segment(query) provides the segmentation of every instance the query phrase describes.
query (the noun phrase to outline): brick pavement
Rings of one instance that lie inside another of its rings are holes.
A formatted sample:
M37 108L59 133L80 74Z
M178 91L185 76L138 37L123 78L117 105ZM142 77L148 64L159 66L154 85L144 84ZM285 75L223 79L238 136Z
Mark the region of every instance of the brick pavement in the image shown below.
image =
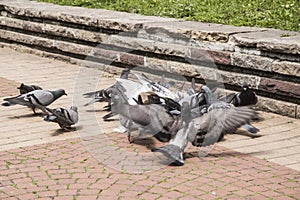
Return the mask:
M2 88L7 88L4 93L0 93L2 97L18 94L14 87L22 82L39 85L48 89L55 89L63 86L69 95L60 99L51 106L69 106L73 103L79 105L80 119L76 132L63 133L59 131L57 125L42 121L41 116L33 116L30 110L21 106L9 107L0 107L0 127L2 131L0 142L0 165L1 171L0 180L0 199L117 199L169 199L265 199L299 199L300 162L298 154L299 150L299 120L284 117L268 113L260 113L264 120L254 123L261 131L262 137L251 139L242 135L229 135L224 142L219 143L205 158L198 158L198 149L189 148L186 154L186 164L181 167L174 167L161 165L155 170L143 173L131 173L129 169L137 162L131 162L129 168L120 168L117 162L115 166L109 165L113 157L107 160L103 160L103 143L97 142L106 139L114 143L115 149L127 150L123 152L134 152L137 158L145 152L149 151L150 146L162 145L152 140L142 140L134 144L127 144L125 135L111 132L112 128L116 126L116 122L104 123L98 119L106 113L96 110L100 107L85 108L81 106L86 100L81 98L82 92L99 86L108 85L114 81L114 76L97 72L91 69L82 69L77 66L28 54L23 54L7 49L1 49L0 78Z

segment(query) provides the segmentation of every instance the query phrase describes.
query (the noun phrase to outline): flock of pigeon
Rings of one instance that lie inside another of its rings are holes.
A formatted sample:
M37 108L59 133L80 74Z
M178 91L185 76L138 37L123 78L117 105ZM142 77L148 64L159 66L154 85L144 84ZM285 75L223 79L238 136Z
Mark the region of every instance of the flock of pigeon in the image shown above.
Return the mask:
M42 110L45 114L44 119L45 121L58 123L61 128L65 130L72 130L71 126L77 123L79 118L78 119L78 114L77 107L73 106L68 110L64 108L58 107L60 108L51 109L47 107L63 95L67 95L63 89L53 90L55 91L44 90L40 87L35 85L26 85L22 83L17 89L19 89L20 93L18 96L4 99L5 102L1 105L6 106L21 105L26 106L32 109L35 115L36 113L35 109L37 108Z
M257 117L257 113L251 106L257 104L257 96L244 82L241 92L231 94L226 96L222 96L205 85L199 90L196 89L194 78L189 89L184 90L184 84L178 89L174 89L175 81L166 81L164 76L157 82L150 80L146 75L142 74L132 73L130 69L125 68L120 77L116 79L116 83L106 88L96 91L83 94L84 98L91 98L84 106L88 106L96 102L108 102L104 109L110 112L103 117L104 121L110 120L117 116L121 125L118 129L121 132L126 132L130 143L134 142L135 138L153 137L162 142L169 143L164 146L152 149L153 152L159 152L173 160L175 165L184 165L183 153L189 142L194 146L203 147L211 145L221 140L225 134L233 133L240 127L253 134L260 132L257 128L250 124L251 120ZM73 106L70 109L60 108L51 109L47 107L57 99L66 94L64 90L61 89L53 91L43 90L39 86L21 84L19 88L21 94L15 97L4 99L3 106L9 106L18 104L30 107L34 113L36 108L41 109L46 114L43 120L58 123L60 127L66 130L72 130L72 126L78 122L78 114L77 107ZM138 131L138 136L132 137L132 131ZM131 74L137 79L133 80L129 79L129 74Z
M205 85L198 92L195 85L195 81L193 78L190 88L184 91L184 83L180 88L175 91L171 89L176 83L173 81L166 81L164 76L157 82L150 80L146 75L133 73L135 80L129 80L128 76L131 72L127 68L122 71L121 77L116 79L116 83L107 88L97 91L83 94L84 97L92 99L85 106L91 105L96 102L107 102L106 110L111 111L102 118L108 120L117 115L120 123L119 131L127 133L129 142L134 142L131 132L138 131L138 137L153 137L162 142L168 142L168 144L151 150L155 152L161 152L167 157L173 160L176 165L184 165L183 153L189 142L193 145L199 147L209 146L221 140L225 134L234 133L240 126L252 134L256 134L259 130L250 124L250 120L257 117L257 112L250 107L257 103L257 95L248 87L247 83L243 83L241 92L232 94L222 97Z

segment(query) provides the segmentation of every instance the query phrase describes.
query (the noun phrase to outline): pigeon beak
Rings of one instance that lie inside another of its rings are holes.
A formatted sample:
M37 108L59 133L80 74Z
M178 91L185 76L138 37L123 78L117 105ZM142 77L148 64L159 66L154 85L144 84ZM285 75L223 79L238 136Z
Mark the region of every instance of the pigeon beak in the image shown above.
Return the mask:
M65 93L63 94L67 96L67 93Z

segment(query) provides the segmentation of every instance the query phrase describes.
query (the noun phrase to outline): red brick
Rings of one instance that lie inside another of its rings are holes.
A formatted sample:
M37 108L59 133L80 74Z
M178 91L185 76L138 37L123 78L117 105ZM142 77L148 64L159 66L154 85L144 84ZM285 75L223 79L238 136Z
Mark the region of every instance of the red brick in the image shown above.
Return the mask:
M299 185L300 183L296 181L292 181L290 182L285 182L279 183L282 185L288 187L299 187Z
M93 55L97 58L107 60L114 61L118 60L117 59L118 52L110 50L108 50L101 48L94 48L93 51L94 52Z
M37 197L33 194L32 193L28 193L28 194L19 195L18 198L24 200L31 200L36 198Z
M275 197L280 195L280 193L270 190L268 190L261 193L261 194L269 198L271 197Z
M57 193L54 191L45 191L41 192L38 192L38 195L41 197L53 197L57 196Z
M89 186L86 184L80 184L74 183L69 185L71 186L68 188L73 189L85 189Z
M80 195L98 195L98 193L102 190L98 189L82 189L77 193Z
M60 189L62 190L58 190L58 195L61 196L72 196L77 195L77 191L79 190L75 189L62 189L64 190Z
M77 198L75 199L80 200L93 200L98 198L98 196L96 195L89 195L87 196L77 196Z
M70 174L63 173L65 174L55 174L51 175L51 178L55 180L58 179L67 179L71 178L72 175Z
M55 200L74 200L73 196L58 196L53 199Z
M148 193L144 193L140 195L138 199L157 199L159 196L160 195Z

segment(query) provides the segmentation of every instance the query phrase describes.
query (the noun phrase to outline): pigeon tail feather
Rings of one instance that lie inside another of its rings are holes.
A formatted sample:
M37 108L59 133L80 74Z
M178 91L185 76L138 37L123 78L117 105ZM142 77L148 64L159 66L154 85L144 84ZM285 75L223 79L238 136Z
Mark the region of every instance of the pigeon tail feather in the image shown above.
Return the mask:
M252 125L250 124L245 124L241 126L243 127L243 128L249 132L255 134L259 132L260 130Z
M180 166L184 165L184 163L182 151L179 147L172 144L168 144L168 145L153 149L152 148L152 152L158 152L162 153L167 157L173 160L174 160L174 164Z

